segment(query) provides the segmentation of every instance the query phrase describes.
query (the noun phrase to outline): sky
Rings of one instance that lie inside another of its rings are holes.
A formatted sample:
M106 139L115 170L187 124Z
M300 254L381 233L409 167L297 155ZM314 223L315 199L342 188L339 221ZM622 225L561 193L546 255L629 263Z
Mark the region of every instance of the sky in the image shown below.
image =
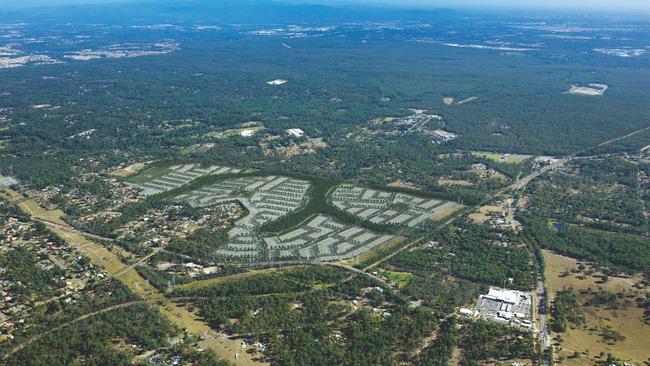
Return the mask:
M519 7L568 8L582 10L609 8L620 10L633 9L650 10L650 0L280 0L285 2L300 3L347 4L377 4L414 7L483 7ZM106 3L111 2L126 2L135 0L0 0L0 4L3 4L14 7L37 6L53 6L60 5Z

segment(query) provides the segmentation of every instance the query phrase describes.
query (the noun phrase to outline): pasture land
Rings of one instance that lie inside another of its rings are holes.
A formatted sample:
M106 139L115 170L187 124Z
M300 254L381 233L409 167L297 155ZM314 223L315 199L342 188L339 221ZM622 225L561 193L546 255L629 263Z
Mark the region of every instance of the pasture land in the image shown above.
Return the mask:
M643 320L643 310L635 305L633 298L631 306L614 309L606 307L583 306L586 324L578 327L570 326L566 333L560 333L564 340L561 346L562 350L556 353L566 358L562 364L571 365L591 365L604 359L596 357L600 351L610 353L616 357L634 364L642 364L650 358L650 348L647 343L650 332L650 325L645 324ZM601 283L601 274L597 271L590 276L578 271L579 261L544 250L545 272L550 299L554 298L555 294L563 288L572 288L578 292L589 288L593 291L608 291L615 294L619 293L632 294L636 291L641 294L646 290L634 288L641 282L640 276L630 277L619 277L611 276L607 282ZM606 344L600 335L601 329L608 327L622 335L625 339L614 344ZM583 353L580 358L569 358L575 351Z

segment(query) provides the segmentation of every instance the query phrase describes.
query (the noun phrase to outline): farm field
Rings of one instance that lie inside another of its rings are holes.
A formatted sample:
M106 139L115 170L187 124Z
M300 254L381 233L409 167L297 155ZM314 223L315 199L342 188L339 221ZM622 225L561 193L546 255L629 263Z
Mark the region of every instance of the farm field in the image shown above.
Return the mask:
M569 327L566 332L561 334L563 339L562 350L555 353L566 358L561 363L567 365L592 365L598 359L595 358L601 350L616 357L634 364L641 364L650 358L650 350L647 346L647 340L650 333L650 325L644 324L643 319L643 310L634 304L626 308L613 309L603 308L585 307L584 312L586 323L584 327ZM549 251L543 251L546 268L546 275L550 298L554 298L556 292L570 287L576 291L585 290L589 288L595 291L608 291L612 293L632 293L636 290L634 286L640 282L640 277L631 277L627 278L610 276L609 280L605 283L599 282L600 274L597 272L583 279L577 278L581 273L572 273L567 276L561 275L567 271L578 268L579 262L571 258L555 254ZM600 331L590 329L601 329L608 326L615 331L621 334L625 339L612 345L605 343L599 335ZM581 358L569 358L575 351L582 352Z

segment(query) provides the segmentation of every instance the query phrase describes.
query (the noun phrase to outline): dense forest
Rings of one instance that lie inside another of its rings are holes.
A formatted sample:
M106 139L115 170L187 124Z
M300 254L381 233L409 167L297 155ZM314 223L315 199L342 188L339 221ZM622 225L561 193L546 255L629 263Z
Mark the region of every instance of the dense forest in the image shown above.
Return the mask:
M113 342L117 339L121 339L127 344L133 344L142 349L150 349L163 346L168 338L174 334L174 330L164 318L146 305L140 304L135 304L129 307L117 309L94 316L80 322L64 326L46 334L35 342L22 349L7 360L7 365L69 365L84 359L91 364L112 365L131 365L132 351L123 346L121 351ZM56 352L51 351L56 348Z
M429 310L422 308L410 308L399 295L390 290L379 287L365 276L354 275L343 269L328 267L299 267L276 273L261 274L201 289L175 290L172 295L184 299L195 297L192 303L213 327L224 329L228 332L253 336L268 344L266 355L277 365L389 365L408 358L408 351L419 345L419 340L432 332L438 325L437 316ZM369 302L376 311L365 308L357 309L350 302L351 298Z
M647 238L631 235L614 233L569 225L552 226L547 220L530 217L526 217L522 219L525 223L524 235L541 248L551 249L559 253L576 258L580 258L596 262L601 265L626 272L632 272L647 271L650 265L650 243Z
M530 200L526 208L531 215L612 231L625 232L636 234L646 234L648 230L648 223L644 213L644 202L642 198L647 187L640 186L638 176L643 166L618 157L599 159L580 160L564 171L549 173L528 187L526 193Z
M400 33L378 28L360 29L345 24L317 36L292 39L290 49L282 36L258 37L249 35L263 26L250 24L243 31L226 25L214 32L162 30L124 32L108 29L100 40L79 38L75 41L90 49L126 42L140 44L173 38L182 45L179 51L160 56L106 59L3 70L0 105L8 121L1 135L3 143L0 163L4 171L34 185L64 184L78 167L113 166L128 160L178 158L207 159L240 166L263 167L306 174L381 184L405 177L430 191L477 195L497 182L470 187L439 186L434 178L442 176L463 176L476 160L465 157L441 158L444 154L471 150L554 155L572 153L647 126L648 108L644 100L649 78L646 58L619 60L599 55L586 56L571 44L544 38L545 49L515 57L497 52L455 48L423 40L454 37L453 42L481 42L482 29L473 22L458 16L459 23L434 12L440 28L405 26ZM449 143L435 144L427 134L416 133L388 139L380 137L365 143L347 139L374 118L409 115L407 108L422 108L444 117L444 128L459 136ZM302 128L309 138L323 138L329 147L308 154L289 157L265 155L260 146L266 136L279 136L286 140L285 128ZM613 85L603 99L563 94L572 84L596 81ZM255 120L266 128L259 136L218 139L209 134ZM63 28L54 22L46 27L33 25L24 30L35 37L57 32L64 38L92 31L86 23ZM511 36L509 28L497 23L489 26L492 33ZM470 103L446 105L442 100L446 95L460 100L473 97ZM522 43L540 36L534 30L520 30ZM276 77L290 81L279 88L265 84ZM74 45L62 43L50 53L64 52ZM92 135L82 139L69 137L93 129ZM469 27L477 32L452 32L458 27ZM513 176L512 167L502 166L507 176ZM597 45L583 42L589 51Z
M146 365L155 352L156 364L228 365L197 343L213 335L191 335L168 322L166 301L181 306L232 342L246 341L270 365L448 365L453 361L463 366L538 361L533 332L488 321L455 316L459 307L467 307L491 286L535 292L542 248L597 264L604 277L621 272L650 276L650 246L647 201L650 197L648 148L650 105L650 23L596 15L560 16L556 14L437 10L415 11L364 7L341 9L331 7L258 1L135 2L128 10L121 5L83 6L22 12L0 8L0 178L18 178L18 191L52 215L60 207L70 227L42 223L0 200L0 226L12 228L0 235L3 302L14 301L0 313L15 328L2 329L0 348L6 365ZM272 268L225 265L213 253L226 244L232 222L247 210L234 204L226 215L200 222L208 212L173 200L180 195L224 180L274 174L310 180L306 201L297 209L255 229L249 236L281 235L321 213L342 223L406 238L349 261ZM445 222L429 221L415 228L369 221L334 207L328 195L342 182L427 198L439 198L465 205ZM623 293L558 290L551 310L550 329L557 334L584 323L584 310L615 309L633 304ZM238 174L201 176L166 192L144 198L129 187L183 162L239 168ZM470 220L467 212L514 194L520 231L498 226L493 218L481 225ZM90 259L67 246L60 261L52 247L64 246L64 239L51 233L50 227L97 241L118 258ZM521 178L562 156L569 162L541 175L517 192ZM574 88L606 83L602 95L578 95ZM610 345L625 338L608 328L600 336ZM637 302L650 322L650 301L639 296ZM118 269L100 268L104 262L121 265ZM162 218L155 228L141 223ZM177 205L173 215L164 209Z
M443 227L433 236L435 242L428 248L412 251L402 252L390 260L390 264L400 269L424 276L434 273L446 273L459 278L488 285L502 286L512 278L512 286L521 289L530 289L533 285L533 269L530 264L530 256L525 247L518 242L517 236L505 230L493 229L483 225L473 224L468 221L458 220L460 222Z

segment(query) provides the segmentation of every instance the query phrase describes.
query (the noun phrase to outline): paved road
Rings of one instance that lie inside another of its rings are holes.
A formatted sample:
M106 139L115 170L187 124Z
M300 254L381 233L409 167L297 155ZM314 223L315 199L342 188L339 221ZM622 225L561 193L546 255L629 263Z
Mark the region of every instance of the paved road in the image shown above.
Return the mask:
M390 288L394 287L392 283L382 278L372 274L360 269L350 266L342 264L331 262L323 262L318 264L322 265L336 267L343 268L349 271L357 273L365 276L375 280L381 283Z
M512 184L508 189L509 190L517 191L527 186L530 182L538 177L543 174L551 170L555 169L564 165L573 159L572 157L565 157L558 160L534 172Z
M32 218L43 223L48 226L81 235L89 239L104 241L115 243L117 242L115 239L103 237L76 229L70 225L62 225L51 221L36 217L32 215Z
M546 311L549 309L545 309L545 302L546 296L544 283L540 272L537 277L537 289L536 289L538 301L537 305L538 307L539 321L540 327L538 335L540 344L545 354L547 353L549 348L551 345L550 343L548 327L546 321ZM546 365L550 364L546 358L544 360L544 364ZM538 270L541 271L541 266L538 266Z
M111 277L116 278L132 270L136 267L147 261L149 259L160 252L161 252L162 248L154 248L152 252L146 256L142 258L137 262L132 264L116 273Z
M365 271L369 270L375 267L403 251L415 245L419 245L422 241L426 239L426 237L421 237L412 241L408 244L399 248L389 255L384 257L373 263L364 268Z
M522 178L510 186L503 189L492 195L493 198L508 191L517 191L526 187L530 182L546 172L562 166L574 159L582 151L560 159ZM310 263L313 264L326 265L335 267L339 267L371 278L389 287L393 287L393 284L366 271L377 266L400 252L420 243L425 237L414 240L405 246L400 248L390 255L381 259L362 270L346 265L335 263ZM540 271L537 280L537 288L540 323L539 338L545 352L550 346L549 334L546 322L546 316L544 306L546 293ZM77 322L95 315L113 310L119 308L126 307L142 301L135 301L135 302L117 305L84 315L78 318L42 333L17 346L7 354L2 357L4 361L13 354L21 349L46 335L72 323ZM110 241L115 243L115 240L80 231L70 226L62 225L49 221L36 218L38 220L49 226L73 232L84 236L91 239ZM132 270L162 249L158 250L126 268L115 274L116 277L128 272ZM650 126L645 128L617 138L606 141L595 146L603 146L629 137L650 129ZM35 197L29 197L12 202L19 203ZM453 222L454 217L443 224L443 226ZM545 359L544 365L549 366L549 361Z

